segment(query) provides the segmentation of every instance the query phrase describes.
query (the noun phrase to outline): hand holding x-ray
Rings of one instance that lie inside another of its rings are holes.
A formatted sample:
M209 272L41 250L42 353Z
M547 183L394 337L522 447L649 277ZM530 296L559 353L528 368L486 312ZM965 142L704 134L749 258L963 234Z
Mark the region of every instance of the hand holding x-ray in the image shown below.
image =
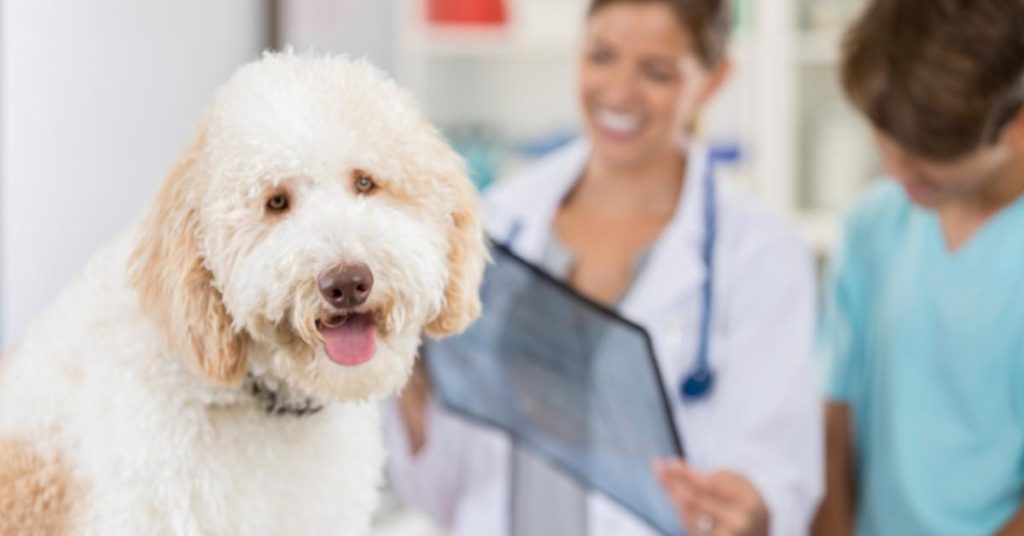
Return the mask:
M482 294L485 309L481 319L462 335L427 344L427 366L439 398L450 408L469 417L500 428L580 482L607 495L664 534L683 534L677 515L650 468L654 459L683 455L647 333L641 327L592 302L499 245L492 252L495 261L486 274Z

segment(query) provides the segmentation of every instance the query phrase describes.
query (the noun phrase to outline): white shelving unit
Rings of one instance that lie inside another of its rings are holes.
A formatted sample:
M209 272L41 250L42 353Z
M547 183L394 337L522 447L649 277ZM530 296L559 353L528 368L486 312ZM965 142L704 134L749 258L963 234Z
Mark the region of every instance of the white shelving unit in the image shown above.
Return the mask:
M501 173L509 168L508 152L502 149L546 136L574 131L578 128L574 88L575 80L575 37L569 32L546 36L530 30L527 22L537 17L530 10L542 9L544 1L556 7L553 11L568 20L577 17L567 11L580 8L578 19L582 21L582 3L577 0L522 0L507 3L508 23L498 27L438 27L426 23L425 0L399 0L396 11L396 75L400 82L412 90L431 119L454 137L456 144L468 141L479 145L481 140L467 140L463 138L480 138L494 146L495 173ZM474 131L469 135L459 134L468 130ZM581 26L566 24L570 28Z
M842 33L836 30L801 30L798 35L798 58L804 66L825 66L832 67L838 64Z
M850 18L860 0L735 0L737 10L743 15L732 42L733 77L708 110L702 137L714 144L739 144L744 160L727 174L773 209L789 216L819 253L825 256L837 240L840 212L862 182L875 171L865 127L844 101L835 77L841 33L835 17ZM483 132L499 147L493 160L499 174L516 165L505 148L578 130L576 91L577 52L587 0L505 0L508 21L498 28L435 27L425 22L424 0L397 0L395 12L395 75L412 90L431 119L450 132L475 128L470 138ZM817 19L829 19L822 29L808 26Z
M797 168L795 177L797 189L792 208L805 235L820 254L827 255L838 242L841 229L841 216L846 207L869 180L878 175L879 163L871 139L869 126L846 100L839 82L839 63L844 29L862 7L863 0L799 0L797 7L798 21L796 39L798 46L796 78L797 126L792 149L796 154Z

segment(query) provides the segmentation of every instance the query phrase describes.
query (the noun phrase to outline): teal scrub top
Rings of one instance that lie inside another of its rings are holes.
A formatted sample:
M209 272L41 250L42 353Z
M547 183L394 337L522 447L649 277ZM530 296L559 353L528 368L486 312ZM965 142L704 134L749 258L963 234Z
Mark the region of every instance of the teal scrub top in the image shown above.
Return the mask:
M948 251L937 214L913 205L897 183L882 180L863 196L847 218L842 245L828 281L820 345L829 367L829 398L846 403L852 412L856 473L858 482L856 530L857 535L989 535L1009 520L1020 506L1024 484L1024 214L1024 196L1000 211L955 252Z

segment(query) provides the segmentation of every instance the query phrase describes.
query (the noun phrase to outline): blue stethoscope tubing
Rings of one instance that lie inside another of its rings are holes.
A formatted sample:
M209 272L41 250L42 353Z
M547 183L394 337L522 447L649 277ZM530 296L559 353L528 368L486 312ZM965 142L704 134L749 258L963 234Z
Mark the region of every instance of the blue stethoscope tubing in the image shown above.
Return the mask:
M731 162L739 159L739 151L735 148L720 148L709 151L704 173L704 207L703 214L704 234L701 251L705 274L701 292L701 317L698 350L696 364L680 384L680 394L684 399L699 400L707 396L713 388L715 377L714 371L710 365L709 356L714 280L714 253L717 235L717 186L715 178L715 167L720 162Z
M717 186L715 176L715 168L718 163L739 161L740 153L737 147L725 146L709 150L703 176L704 184L703 222L704 230L701 252L705 273L701 291L701 317L698 350L696 364L680 383L680 394L686 400L697 401L709 395L714 384L715 375L709 361L709 349L713 300L712 299L714 279L714 254L717 235ZM508 234L506 243L510 248L518 237L521 227L520 222L515 222Z

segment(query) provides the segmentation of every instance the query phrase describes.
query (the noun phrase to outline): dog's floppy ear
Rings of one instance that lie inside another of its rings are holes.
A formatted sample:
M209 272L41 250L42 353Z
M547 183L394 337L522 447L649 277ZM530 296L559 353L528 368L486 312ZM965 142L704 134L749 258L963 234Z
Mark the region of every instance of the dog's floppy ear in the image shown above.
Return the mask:
M204 136L202 130L182 156L159 190L148 219L142 226L137 245L129 261L130 282L138 294L142 310L155 320L172 346L184 352L192 369L219 384L237 384L244 378L247 368L242 338L232 330L231 318L224 306L220 291L213 285L213 275L204 265L198 242L199 222L199 200L206 185L202 177L198 175L195 164L203 143Z
M445 289L443 307L439 315L426 325L426 332L434 338L461 332L480 315L481 308L479 290L485 263L488 257L483 235L479 201L475 189L460 166L456 177L448 177L454 185L455 209L448 223L448 247L447 256L448 276Z

